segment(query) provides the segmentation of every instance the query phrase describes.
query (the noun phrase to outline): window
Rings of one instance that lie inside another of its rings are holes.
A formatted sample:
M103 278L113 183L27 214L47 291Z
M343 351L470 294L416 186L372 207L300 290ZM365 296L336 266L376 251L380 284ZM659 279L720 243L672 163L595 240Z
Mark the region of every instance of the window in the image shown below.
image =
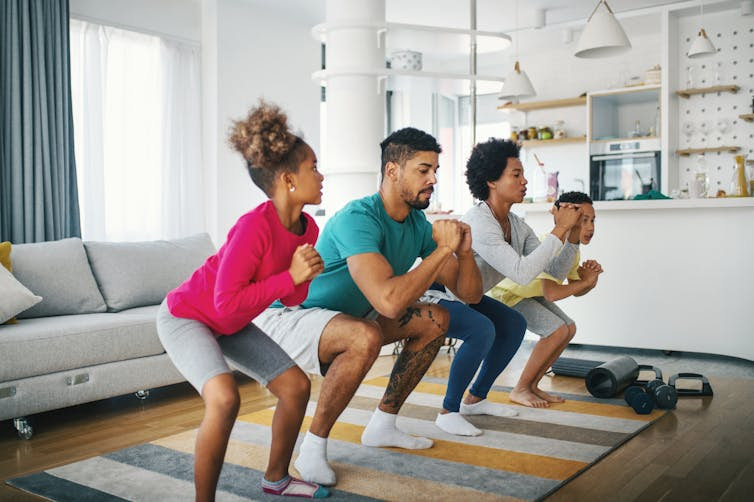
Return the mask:
M89 240L145 240L176 237L202 231L205 227L203 206L200 138L199 47L159 37L73 19L70 23L71 41L71 78L76 156L83 238Z

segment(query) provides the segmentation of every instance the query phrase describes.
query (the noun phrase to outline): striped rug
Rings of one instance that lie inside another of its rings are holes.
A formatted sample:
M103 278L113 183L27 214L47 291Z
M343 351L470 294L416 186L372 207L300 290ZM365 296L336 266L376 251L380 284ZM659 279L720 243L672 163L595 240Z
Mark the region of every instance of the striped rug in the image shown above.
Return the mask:
M539 500L551 493L663 415L658 410L649 415L639 416L620 400L597 400L589 396L565 395L567 402L544 409L532 409L514 405L508 399L509 388L495 387L487 399L505 407L514 407L519 414L512 418L480 416L469 419L485 432L479 437L466 438L445 434L432 424L446 390L445 379L425 378L407 400L398 419L399 426L410 433L433 438L435 446L427 450L376 449L360 446L360 436L387 384L387 377L379 377L364 383L333 429L328 449L329 460L339 476L331 500ZM54 501L133 500L185 501L193 498L193 448L196 431L190 431L145 444L8 481L11 485ZM239 417L233 431L219 487L218 500L282 500L261 492L260 479L268 458L273 407ZM302 432L308 429L316 404L310 401Z

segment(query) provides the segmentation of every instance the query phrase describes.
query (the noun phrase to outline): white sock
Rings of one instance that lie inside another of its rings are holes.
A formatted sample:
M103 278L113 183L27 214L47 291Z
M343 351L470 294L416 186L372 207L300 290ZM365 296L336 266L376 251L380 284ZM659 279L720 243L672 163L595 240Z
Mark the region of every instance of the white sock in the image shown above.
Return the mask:
M313 434L311 432L307 432L300 447L298 456L294 463L294 465L299 472L302 479L306 481L323 485L334 485L336 482L336 474L328 464L326 451L327 447L327 438L323 438Z
M466 420L460 413L456 412L443 413L438 413L435 423L437 427L446 432L451 434L465 436L476 436L481 435L483 431L477 428Z
M488 402L486 399L473 404L460 403L460 413L467 415L489 415L503 417L513 417L518 415L517 412L501 404Z
M400 431L395 425L397 415L387 413L382 411L378 408L374 412L361 437L362 444L367 446L378 447L396 447L408 449L426 449L433 446L433 440L426 438L413 436Z

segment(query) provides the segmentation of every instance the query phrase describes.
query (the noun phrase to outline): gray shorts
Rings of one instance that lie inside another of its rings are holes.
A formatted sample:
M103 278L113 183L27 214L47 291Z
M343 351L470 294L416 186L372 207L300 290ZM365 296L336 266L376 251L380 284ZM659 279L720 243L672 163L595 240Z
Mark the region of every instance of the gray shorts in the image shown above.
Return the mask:
M515 310L522 314L526 320L528 330L544 338L549 336L562 325L572 325L576 323L570 318L557 306L552 302L547 301L542 297L534 297L532 298L525 298L512 307Z
M232 335L217 335L204 323L194 320L175 317L170 312L164 300L157 314L157 328L159 339L176 368L201 394L204 384L217 375L231 372L228 362L236 369L266 386L272 380L290 368L295 366L295 362L275 342L256 326L252 324Z
M330 320L341 312L316 307L310 308L290 307L282 308L268 308L255 319L255 323L275 341L298 365L304 372L322 375L322 370L318 354L319 342L323 332Z

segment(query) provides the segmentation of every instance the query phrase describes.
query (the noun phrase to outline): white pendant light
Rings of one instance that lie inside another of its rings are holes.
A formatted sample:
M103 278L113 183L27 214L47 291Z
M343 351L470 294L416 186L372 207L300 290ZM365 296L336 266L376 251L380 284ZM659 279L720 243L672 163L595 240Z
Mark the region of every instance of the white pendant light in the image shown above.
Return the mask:
M525 72L521 71L519 61L516 61L512 72L506 76L501 92L500 99L511 99L535 96L536 94L530 80Z
M631 45L621 25L615 17L613 12L605 0L600 0L596 7L590 16L580 36L574 56L582 58L597 58L614 56L630 49Z
M698 35L691 45L687 54L688 58L696 58L708 56L716 54L717 51L712 43L709 39L703 26L698 33ZM700 18L700 24L703 23L703 2L701 3Z
M518 40L520 36L518 33L518 0L515 7L516 39L516 59L513 71L509 74L505 78L499 99L509 99L518 100L518 98L535 96L536 94L531 82L525 71L522 71L518 59Z

